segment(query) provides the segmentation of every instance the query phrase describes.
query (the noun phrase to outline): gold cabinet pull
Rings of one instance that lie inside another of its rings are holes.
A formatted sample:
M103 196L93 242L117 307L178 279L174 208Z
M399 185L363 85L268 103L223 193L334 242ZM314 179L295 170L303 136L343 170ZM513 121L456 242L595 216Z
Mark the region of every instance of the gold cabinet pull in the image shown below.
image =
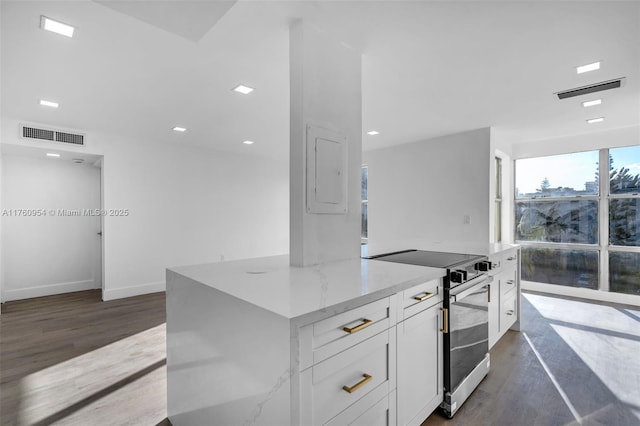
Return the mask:
M508 257L507 260L510 261L516 260L516 257Z
M368 319L363 319L361 324L351 328L347 327L344 327L343 330L349 334L357 332L362 330L368 327L373 324L373 321Z
M512 280L508 280L507 279L506 284L513 285L514 283L514 281Z
M413 297L415 300L420 301L420 302L428 299L434 296L435 294L433 293L425 292L421 295L418 295Z
M444 334L445 334L449 333L448 314L448 309L446 308L440 308L444 315L443 316L443 328L439 330L443 333Z
M354 385L350 387L345 385L342 389L347 392L349 393L353 393L373 379L374 378L370 375L365 373L364 375L363 373L363 379Z
M508 310L507 312L506 310L506 315L514 315L514 310Z

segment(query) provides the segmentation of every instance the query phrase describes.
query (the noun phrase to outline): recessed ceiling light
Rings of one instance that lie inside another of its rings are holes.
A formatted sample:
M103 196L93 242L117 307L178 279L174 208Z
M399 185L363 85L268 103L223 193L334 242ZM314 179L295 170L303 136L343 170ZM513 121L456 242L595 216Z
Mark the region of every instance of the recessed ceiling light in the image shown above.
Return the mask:
M604 117L597 117L599 118L594 118L586 120L586 121L588 124L592 124L602 122L604 121Z
M59 106L60 105L56 102L44 100L41 100L39 101L40 105L54 108L58 108Z
M255 90L254 89L250 87L241 84L232 89L232 90L242 94L248 94Z
M46 156L51 157L60 157L60 154L54 153L46 153Z
M600 69L600 66L601 62L599 61L589 64L588 64L581 66L576 67L576 70L578 74L579 74Z
M172 129L173 130L177 132L186 132L187 129L183 127L179 127L177 126Z
M254 141L246 140L242 142L244 143L242 144L250 145L254 144Z
M378 133L380 132L373 130L368 132L367 133L367 134L372 136L380 134Z
M599 105L602 103L602 99L596 99L594 100L582 102L582 106L585 107L589 107Z
M71 38L74 32L74 27L51 19L46 17L42 15L41 18L41 28L45 30L49 31Z

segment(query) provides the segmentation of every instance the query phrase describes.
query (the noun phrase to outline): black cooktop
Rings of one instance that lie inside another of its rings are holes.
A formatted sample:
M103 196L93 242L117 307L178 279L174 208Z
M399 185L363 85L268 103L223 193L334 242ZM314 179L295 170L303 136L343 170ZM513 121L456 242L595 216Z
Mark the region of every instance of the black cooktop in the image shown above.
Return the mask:
M423 266L439 268L452 269L460 265L484 259L486 257L478 255L417 250L404 250L402 251L371 256L367 258L370 259Z

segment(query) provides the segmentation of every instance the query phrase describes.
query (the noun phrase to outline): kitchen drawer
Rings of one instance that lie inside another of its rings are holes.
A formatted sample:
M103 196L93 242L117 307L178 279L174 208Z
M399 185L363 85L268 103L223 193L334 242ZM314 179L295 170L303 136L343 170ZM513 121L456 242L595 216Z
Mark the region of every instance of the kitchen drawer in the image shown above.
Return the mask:
M442 293L441 280L437 279L422 284L403 291L401 295L399 311L400 317L397 321L401 321L434 305L442 302Z
M513 292L508 296L504 299L501 299L500 324L500 331L502 332L506 330L512 326L515 322L517 318L517 292Z
M385 298L317 322L304 327L300 331L300 369L303 370L369 338L387 329L396 322L391 320L391 300L396 300L395 295L390 298Z
M489 275L493 276L499 274L502 270L503 259L501 254L496 254L489 256L488 260L491 262L491 268L493 268L489 271Z
M506 268L513 267L517 267L518 261L518 250L515 250L504 253L503 258L503 267Z
M302 424L317 425L322 425L373 391L386 395L395 385L395 327L394 327L315 365L301 373L301 386Z
M517 270L514 268L505 268L505 270L500 274L499 278L500 292L501 296L501 300L503 300L512 292L517 288Z
M395 408L396 401L396 395L394 391L387 395L385 387L380 386L344 411L329 421L324 426L396 426L396 420Z

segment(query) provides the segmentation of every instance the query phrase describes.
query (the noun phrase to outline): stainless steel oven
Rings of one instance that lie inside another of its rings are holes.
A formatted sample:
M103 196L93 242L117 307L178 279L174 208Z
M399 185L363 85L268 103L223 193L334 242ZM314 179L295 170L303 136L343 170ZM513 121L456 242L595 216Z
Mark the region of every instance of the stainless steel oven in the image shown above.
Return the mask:
M488 351L488 316L489 288L492 278L487 275L483 274L465 283L449 288L444 289L444 302L445 322L447 326L444 330L444 375L445 397L442 407L448 417L452 417L459 408L489 371L490 361Z
M444 323L443 329L444 399L441 406L447 416L452 417L477 386L488 373L490 364L488 341L488 316L489 288L492 278L488 275L491 265L486 256L414 250L405 250L400 252L388 253L369 257L370 259L441 268L446 269L447 273L443 281L444 293L443 307Z

